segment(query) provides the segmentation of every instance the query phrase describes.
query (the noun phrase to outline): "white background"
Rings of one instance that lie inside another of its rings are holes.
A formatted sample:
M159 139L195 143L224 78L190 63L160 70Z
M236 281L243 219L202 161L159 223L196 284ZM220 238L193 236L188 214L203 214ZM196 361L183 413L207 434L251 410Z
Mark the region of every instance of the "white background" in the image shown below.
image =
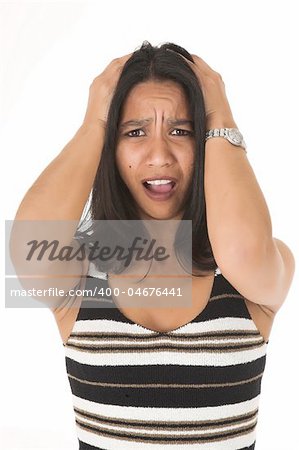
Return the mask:
M295 1L254 1L226 0L192 1L184 0L110 1L69 1L1 2L1 157L3 170L2 207L3 219L12 219L23 196L38 175L74 135L84 117L90 84L112 59L131 52L148 39L154 46L170 40L202 57L208 64L222 75L234 117L248 144L248 157L264 194L271 214L274 236L284 241L298 255L298 85L299 76L298 53L299 32ZM48 309L5 309L3 300L0 329L1 355L1 449L45 449L74 450L78 448L72 406L71 394L65 370L64 351L54 318ZM266 370L263 379L256 450L283 450L295 448L297 444L298 412L298 281L296 276L286 301L276 317L270 338Z

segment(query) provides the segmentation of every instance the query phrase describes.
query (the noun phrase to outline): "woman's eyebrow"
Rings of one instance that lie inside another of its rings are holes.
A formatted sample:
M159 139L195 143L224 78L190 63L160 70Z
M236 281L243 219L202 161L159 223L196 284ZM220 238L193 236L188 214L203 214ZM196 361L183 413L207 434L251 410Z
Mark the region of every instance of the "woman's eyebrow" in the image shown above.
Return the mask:
M129 126L142 126L147 124L154 120L150 118L146 119L134 119L124 122L120 125L120 128L123 128Z
M193 128L194 122L192 120L186 119L182 118L184 119L168 119L167 121L170 125L174 126L181 125L187 125L187 124L192 126Z
M137 120L139 119L134 119L124 122L120 125L120 128L124 128L128 126L143 126L153 121L153 119L151 118L146 118L148 119L143 119ZM167 119L167 123L173 126L184 125L188 124L192 126L193 128L194 123L193 121L188 119L183 118L181 119Z

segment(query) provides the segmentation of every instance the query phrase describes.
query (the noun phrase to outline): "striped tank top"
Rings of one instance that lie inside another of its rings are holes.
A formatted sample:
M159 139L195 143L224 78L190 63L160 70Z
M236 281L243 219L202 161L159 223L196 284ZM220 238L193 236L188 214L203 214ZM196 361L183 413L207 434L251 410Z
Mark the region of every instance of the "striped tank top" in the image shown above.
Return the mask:
M157 332L135 323L122 314L110 297L96 294L100 289L109 287L106 274L88 272L85 289L90 291L82 303L72 331L64 346L67 373L71 390L80 450L164 450L170 448L185 450L253 450L255 446L259 399L266 358L267 344L251 318L243 297L225 278L217 267L215 274L211 295L205 309L190 322L170 332Z

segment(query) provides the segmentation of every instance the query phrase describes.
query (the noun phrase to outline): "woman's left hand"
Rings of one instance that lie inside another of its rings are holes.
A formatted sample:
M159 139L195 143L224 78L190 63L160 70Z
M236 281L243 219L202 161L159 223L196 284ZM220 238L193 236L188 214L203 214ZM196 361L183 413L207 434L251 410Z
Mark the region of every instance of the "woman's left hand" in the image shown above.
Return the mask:
M188 63L196 75L200 85L203 94L206 112L206 127L207 129L226 127L233 127L238 128L233 118L232 112L225 92L225 85L220 74L212 69L204 60L196 55L192 55L194 62L193 64L185 58Z

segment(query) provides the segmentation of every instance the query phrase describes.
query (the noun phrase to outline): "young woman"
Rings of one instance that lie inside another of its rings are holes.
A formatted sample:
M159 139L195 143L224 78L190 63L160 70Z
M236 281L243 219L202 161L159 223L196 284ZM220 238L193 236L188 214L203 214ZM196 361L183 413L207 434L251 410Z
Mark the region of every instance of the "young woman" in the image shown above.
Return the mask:
M118 308L112 296L93 295L98 307L88 307L91 300L75 294L68 302L52 307L66 351L66 365L73 397L80 449L162 449L175 447L180 449L233 450L254 449L260 389L270 332L274 317L288 294L296 265L291 251L281 240L272 237L271 220L266 203L247 157L246 147L231 111L222 78L199 57L174 44L153 47L146 41L140 49L129 55L114 60L92 82L84 121L72 140L42 173L24 197L16 215L16 221L73 221L78 224L91 191L90 215L93 220L192 220L192 257L194 272L192 279L192 306L181 308ZM72 260L66 272L81 276L79 285L72 278L60 282L64 289L103 287L113 287L107 273L100 273L94 264ZM65 242L73 242L73 230L65 238Z

